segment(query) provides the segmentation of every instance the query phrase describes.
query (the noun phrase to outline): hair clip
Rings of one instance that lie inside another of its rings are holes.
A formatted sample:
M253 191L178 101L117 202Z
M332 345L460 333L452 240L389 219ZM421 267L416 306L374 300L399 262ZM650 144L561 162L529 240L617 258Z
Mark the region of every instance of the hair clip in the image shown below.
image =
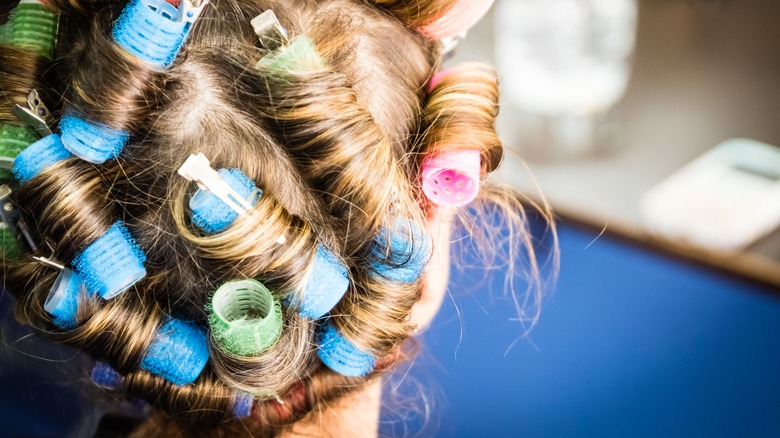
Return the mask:
M138 281L145 277L146 270L143 264L147 258L121 221L117 221L99 238L88 246L73 259L72 265L84 281L87 291L92 295L97 294L107 300L116 296L128 289Z
M305 35L300 35L292 39L288 45L282 46L282 50L267 54L259 60L255 67L256 69L274 72L305 71L313 71L320 70L326 67L326 63L321 56L313 40Z
M77 316L79 300L83 293L83 285L78 274L70 269L64 268L57 277L49 292L44 304L44 310L52 316L54 325L64 329L72 329L76 327L77 323Z
M432 22L418 28L419 32L430 39L441 39L455 36L466 31L470 28L485 15L492 5L494 0L460 0L448 10L443 15Z
M59 15L36 0L21 0L14 10L9 20L10 26L8 37L10 44L28 49L45 58L51 59L56 41Z
M318 355L323 363L329 368L334 371L345 376L355 377L362 376L369 374L374 368L376 361L373 355L364 352L348 340L328 322L324 327L320 344L318 350Z
M282 331L282 312L280 303L262 283L252 279L247 279L228 282L220 286L213 294L209 311L209 322L211 329L211 335L219 346L230 353L246 357L256 356L266 351L278 341Z
M427 198L436 205L457 207L466 205L475 199L479 191L480 179L480 152L476 150L456 150L439 152L425 158L422 165L422 189Z
M391 227L383 229L375 240L372 249L373 255L382 261L372 263L373 270L379 275L394 281L405 283L412 283L420 278L431 256L432 244L431 239L424 227L412 220L400 218L395 218Z
M0 216L6 228L14 238L17 244L22 244L21 247L26 250L33 253L38 251L38 246L30 230L21 218L18 210L10 199L12 192L8 185L2 185L0 188ZM7 249L4 245L4 251ZM16 248L8 248L12 250Z
M123 376L107 363L102 361L96 361L90 374L91 379L93 383L102 388L115 391L122 389Z
M50 117L50 112L41 99L37 91L33 88L27 96L27 108L17 104L12 109L12 113L23 122L34 129L40 137L44 137L53 134L49 127Z
M65 115L59 122L61 140L65 147L74 155L93 164L100 164L110 159L114 159L118 157L130 137L129 133L94 122L88 121L73 115Z
M208 346L205 333L193 322L166 317L165 322L158 328L152 341L140 364L141 368L163 378L176 385L183 385L191 383L200 375L208 360Z
M126 6L113 28L112 34L116 43L134 57L160 68L167 68L173 63L189 32L191 26L200 15L208 0L184 0L180 3L178 8L163 0L135 0Z
M212 168L208 159L201 152L196 155L190 155L177 172L186 179L198 183L199 189L191 198L189 204L192 211L192 221L197 227L210 234L223 231L233 223L238 215L247 214L262 195L262 191L256 187L254 182L238 169L221 169L217 172Z
M27 126L22 126L5 123L0 123L0 169L9 170L13 169L13 160L27 147L38 140L38 137L33 129ZM2 172L3 180L11 172Z
M268 9L251 20L250 22L262 46L268 50L276 50L283 46L287 46L289 41L286 29L280 23L272 10Z
M298 313L302 316L317 319L327 314L341 299L349 287L349 272L345 265L327 248L320 244L317 249L316 255L309 272L302 299L288 294L287 304L301 308Z
M13 162L12 172L15 178L21 183L25 183L37 175L46 168L58 162L73 156L66 148L58 134L52 134L41 139L30 145L18 154Z

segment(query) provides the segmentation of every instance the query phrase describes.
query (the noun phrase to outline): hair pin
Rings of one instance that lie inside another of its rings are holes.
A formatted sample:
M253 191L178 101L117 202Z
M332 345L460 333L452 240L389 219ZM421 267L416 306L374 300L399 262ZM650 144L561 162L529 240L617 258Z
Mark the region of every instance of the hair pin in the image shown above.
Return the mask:
M12 192L11 188L7 184L0 186L0 215L4 224L15 238L17 242L21 243L27 250L34 253L38 251L38 247L29 229L21 218L18 210L10 199Z
M289 44L289 41L286 29L280 23L272 10L268 9L251 20L250 22L260 42L266 50L276 50L281 47Z
M27 108L18 104L13 107L12 112L17 118L34 129L39 136L44 137L53 134L49 127L50 112L41 99L36 89L32 89L27 97Z
M209 0L184 0L180 2L179 7L181 20L191 24L195 22L199 17L206 5L208 4Z
M191 154L178 170L178 173L187 180L196 182L201 189L206 190L216 196L238 214L246 214L253 206L243 198L229 185L220 177L219 173L212 168L208 159L201 152L196 155Z

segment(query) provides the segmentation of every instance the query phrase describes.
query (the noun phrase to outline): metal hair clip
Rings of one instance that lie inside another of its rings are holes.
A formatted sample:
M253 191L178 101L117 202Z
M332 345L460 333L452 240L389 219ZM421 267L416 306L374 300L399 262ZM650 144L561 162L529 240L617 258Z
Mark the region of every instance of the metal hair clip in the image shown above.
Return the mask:
M244 214L251 210L252 206L247 200L242 198L233 188L229 186L211 166L209 161L202 152L195 155L190 155L183 165L178 169L178 173L188 180L196 182L200 188L209 191L232 209L239 214Z
M15 105L12 111L15 116L33 128L42 137L52 134L49 127L50 113L48 109L39 97L38 91L33 88L27 97L27 108L20 105Z
M181 21L192 23L196 21L206 5L207 5L209 0L183 0L179 5L179 10L181 15Z
M18 209L17 210L10 198L12 191L8 185L2 185L0 188L0 216L5 227L7 227L20 243L24 244L24 248L34 253L38 251L38 247L29 229L21 218Z
M251 20L251 24L259 40L263 47L269 50L275 50L290 43L285 28L279 22L273 11L269 9Z

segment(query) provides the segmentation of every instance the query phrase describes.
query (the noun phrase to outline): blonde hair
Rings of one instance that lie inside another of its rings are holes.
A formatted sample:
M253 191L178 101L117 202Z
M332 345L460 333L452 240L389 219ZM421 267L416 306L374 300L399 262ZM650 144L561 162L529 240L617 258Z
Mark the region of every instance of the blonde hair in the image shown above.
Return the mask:
M189 434L274 433L386 371L386 358L397 356L414 329L408 318L420 295L420 281L400 281L377 274L375 266L387 256L376 249L376 237L398 217L424 224L431 208L419 185L423 157L445 149L479 150L482 181L498 166L504 152L494 127L499 107L496 71L484 64L470 63L453 68L429 92L428 83L438 68L440 45L415 31L447 11L456 1L375 1L374 5L352 0L212 0L195 25L173 67L162 71L128 55L111 39L110 26L124 4L105 0L48 0L47 5L63 15L55 59L51 63L6 45L0 46L0 87L7 96L0 107L0 121L13 122L9 108L33 87L43 93L57 120L67 112L131 135L119 158L96 166L74 157L58 162L20 186L14 199L25 222L53 249L48 255L66 264L121 219L146 255L147 276L113 300L81 297L74 329L59 329L43 305L57 274L28 255L5 260L5 286L18 298L15 315L45 336L68 344L110 364L122 377L124 394L141 397L162 411L159 426L171 420ZM207 326L207 301L215 289L229 280L257 278L285 303L282 337L264 353L249 357L227 352L209 338L209 363L195 382L180 387L138 367L156 332L171 314ZM367 376L351 377L332 372L316 355L320 322L300 315L293 303L303 299L320 244L330 250L349 269L349 289L327 318L343 337L382 364ZM194 188L175 172L188 155L203 152L215 168L238 168L264 192L255 205L222 232L207 235L193 226L186 205ZM249 20L271 8L292 37L308 37L321 60L283 58L284 68L255 66L269 55L259 48ZM239 392L256 396L252 417L232 420L232 403ZM514 209L523 208L511 195L484 185L482 197ZM518 211L507 211L511 228L520 230L513 243L532 248ZM537 269L531 252L532 273Z

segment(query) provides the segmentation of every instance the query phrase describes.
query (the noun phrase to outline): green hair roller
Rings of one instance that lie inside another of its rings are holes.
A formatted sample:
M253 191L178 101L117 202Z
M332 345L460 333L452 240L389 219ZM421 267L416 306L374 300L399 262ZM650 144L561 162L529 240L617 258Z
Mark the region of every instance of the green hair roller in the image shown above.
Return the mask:
M40 3L22 0L13 12L8 24L10 28L6 30L7 34L7 42L19 47L31 50L35 53L48 59L52 58L57 35L58 23L58 15Z
M282 329L282 312L280 303L262 283L252 279L247 279L228 282L219 287L213 295L210 306L208 306L211 335L216 344L224 350L239 356L248 357L258 356L274 345L280 337Z

